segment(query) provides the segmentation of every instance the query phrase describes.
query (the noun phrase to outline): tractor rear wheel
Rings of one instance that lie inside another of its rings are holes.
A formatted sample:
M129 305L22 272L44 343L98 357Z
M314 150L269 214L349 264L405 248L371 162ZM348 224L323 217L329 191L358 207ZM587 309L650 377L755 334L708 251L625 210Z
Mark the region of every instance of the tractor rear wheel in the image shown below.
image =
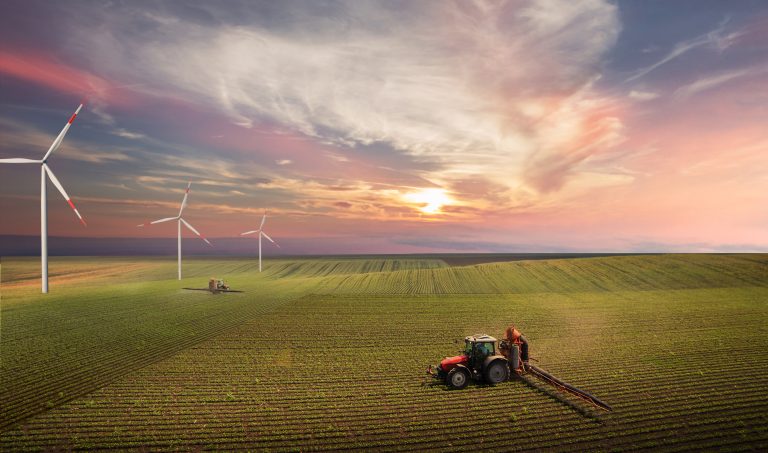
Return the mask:
M485 371L485 380L490 384L497 384L507 380L509 375L509 369L506 362L502 360L496 360L489 364Z
M446 382L451 388L459 390L464 388L468 385L470 377L468 372L466 369L459 367L454 367L448 374L446 378Z

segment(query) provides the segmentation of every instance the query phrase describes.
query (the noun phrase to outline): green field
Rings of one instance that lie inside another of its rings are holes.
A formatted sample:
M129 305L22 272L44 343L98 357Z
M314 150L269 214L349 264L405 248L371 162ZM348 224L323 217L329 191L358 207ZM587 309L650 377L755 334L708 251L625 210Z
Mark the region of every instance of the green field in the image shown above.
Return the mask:
M1 264L0 375L0 450L201 449L337 450L358 448L396 450L630 450L639 448L753 450L768 450L768 255L746 255L652 255L522 261L452 266L437 257L382 257L267 260L260 275L256 261L239 259L190 259L185 262L185 281L175 281L175 260L151 258L54 258L51 267L51 294L40 295L37 259L3 258ZM612 404L614 412L601 412L532 379L514 380L494 387L477 385L455 392L425 380L425 367L460 349L454 340L476 332L500 336L509 323L515 323L527 337L539 366ZM243 294L214 295L179 289L186 286L203 287L211 277L223 277Z

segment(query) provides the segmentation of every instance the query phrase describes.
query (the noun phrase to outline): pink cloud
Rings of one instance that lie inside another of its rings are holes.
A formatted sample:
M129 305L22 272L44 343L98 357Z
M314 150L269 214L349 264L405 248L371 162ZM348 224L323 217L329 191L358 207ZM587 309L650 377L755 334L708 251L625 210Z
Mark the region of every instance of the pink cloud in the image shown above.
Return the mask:
M571 96L551 106L549 111L542 117L541 122L547 124L541 130L540 148L530 155L523 167L523 178L531 186L537 190L544 193L560 190L577 167L588 159L608 151L623 140L622 131L623 126L620 119L623 115L624 107L619 100L610 98L582 100L575 99Z
M115 105L133 105L137 102L135 94L128 94L123 87L92 73L60 62L53 56L40 53L17 53L6 51L0 51L0 74L43 86L58 92L73 94L84 99L93 98Z

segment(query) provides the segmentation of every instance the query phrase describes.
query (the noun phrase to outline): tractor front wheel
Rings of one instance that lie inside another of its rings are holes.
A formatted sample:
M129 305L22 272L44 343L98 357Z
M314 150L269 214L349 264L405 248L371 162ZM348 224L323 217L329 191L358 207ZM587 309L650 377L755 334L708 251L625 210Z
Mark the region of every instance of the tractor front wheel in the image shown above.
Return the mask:
M470 377L468 372L466 369L459 367L454 367L448 374L446 378L446 382L451 388L459 390L464 388L468 385Z
M507 380L509 375L509 369L506 362L502 360L496 360L489 364L485 371L485 380L490 384L497 384Z

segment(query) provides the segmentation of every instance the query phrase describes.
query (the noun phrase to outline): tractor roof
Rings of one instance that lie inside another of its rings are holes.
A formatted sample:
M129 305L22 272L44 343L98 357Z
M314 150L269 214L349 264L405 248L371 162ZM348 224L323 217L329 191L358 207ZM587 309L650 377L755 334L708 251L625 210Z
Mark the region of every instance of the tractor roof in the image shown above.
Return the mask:
M477 335L467 336L464 341L477 342L495 342L498 340L497 339L488 335L482 334L475 334Z

